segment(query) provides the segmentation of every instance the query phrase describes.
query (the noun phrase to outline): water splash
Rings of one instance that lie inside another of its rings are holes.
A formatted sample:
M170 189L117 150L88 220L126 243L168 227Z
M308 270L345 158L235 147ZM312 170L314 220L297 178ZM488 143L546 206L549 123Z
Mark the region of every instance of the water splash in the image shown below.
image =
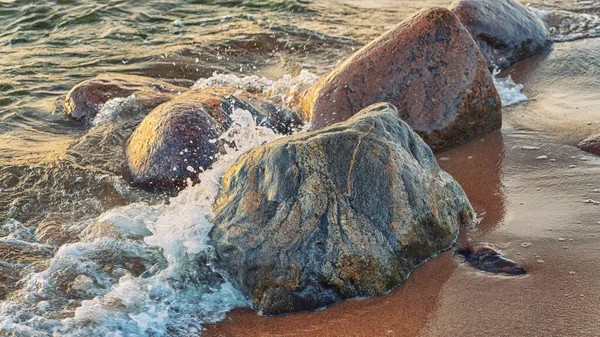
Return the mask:
M317 80L318 76L312 73L307 70L303 69L298 76L284 75L280 80L272 80L255 75L247 76L239 76L231 74L223 74L213 73L212 77L199 79L191 89L199 89L225 86L265 95L276 103L286 107L293 107L302 93L310 87Z
M48 269L27 275L20 283L20 290L0 306L0 333L16 336L183 336L200 335L202 324L223 319L226 312L233 308L250 305L247 300L228 279L227 275L214 267L214 248L208 244L208 235L213 225L210 220L213 216L212 205L219 191L221 177L243 152L280 137L268 128L257 126L249 111L237 109L232 114L233 126L221 138L237 146L220 157L212 168L199 174L200 184L190 185L167 203L152 206L145 203L138 203L113 209L95 219L71 225L71 229L80 227L79 242L63 245L48 262ZM8 224L5 228L22 228Z
M492 74L493 80L496 88L501 99L502 105L504 107L506 107L522 103L528 101L528 97L522 93L524 87L522 84L518 84L513 81L510 75L506 78L502 78L498 77L500 70L494 70Z
M125 112L136 113L140 111L141 107L134 94L124 98L117 98L111 99L104 103L100 108L98 113L92 121L92 126L97 126L108 122L116 119L121 114Z
M545 11L532 7L528 8L546 23L550 32L551 38L554 42L560 42L571 41L580 39L600 37L600 17L596 15L563 10L551 11Z

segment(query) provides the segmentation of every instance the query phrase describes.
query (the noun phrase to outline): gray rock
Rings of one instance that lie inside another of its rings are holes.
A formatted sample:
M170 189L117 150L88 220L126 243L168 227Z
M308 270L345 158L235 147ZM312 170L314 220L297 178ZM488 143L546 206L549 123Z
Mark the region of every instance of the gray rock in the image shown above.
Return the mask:
M503 69L516 62L539 52L551 44L549 32L543 21L534 13L516 1L512 0L458 0L449 7L471 34L479 46L481 51L487 62L488 68L492 69L496 68Z
M250 297L261 314L276 315L316 309L350 298L381 295L400 284L414 268L453 243L461 226L473 220L474 212L463 190L451 176L439 168L431 150L411 128L399 118L395 107L387 102L368 107L345 122L317 131L286 137L246 153L224 176L220 195L215 205L214 227L209 236L224 269L228 270Z

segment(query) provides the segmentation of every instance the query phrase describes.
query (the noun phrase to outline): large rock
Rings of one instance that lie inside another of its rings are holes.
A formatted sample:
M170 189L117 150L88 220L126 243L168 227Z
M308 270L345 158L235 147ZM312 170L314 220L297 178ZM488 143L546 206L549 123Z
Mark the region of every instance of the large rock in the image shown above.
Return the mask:
M214 228L209 235L224 268L229 271L262 314L282 314L315 309L354 297L381 295L400 284L419 264L452 245L461 225L472 221L474 214L466 195L456 181L439 167L429 147L398 116L397 110L391 104L383 103L366 109L349 120L324 129L281 139L246 153L223 177L221 193L215 205Z
M503 69L516 62L539 52L551 44L549 33L545 24L537 15L516 1L512 0L458 0L449 7L457 16L473 37L479 46L482 53L487 60L487 64L490 69L498 68Z
M220 153L224 152L226 146L236 146L218 139L232 124L231 115L235 108L249 111L256 119L256 123L265 125L280 133L288 133L300 122L300 118L290 111L284 110L266 101L241 91L230 88L209 89L191 90L159 106L150 112L142 121L125 144L127 170L126 174L134 185L161 188L179 187L185 184L186 179L197 180L198 173L210 167Z
M576 146L580 149L586 152L600 156L600 134L589 137L581 142Z
M453 13L444 8L429 8L406 20L353 55L309 90L301 106L308 116L312 116L313 129L319 129L347 119L369 105L384 101L392 103L398 107L401 116L436 152L462 144L501 127L501 102L483 58L475 42Z
M117 74L102 74L94 78L80 83L73 87L66 96L64 104L65 112L75 119L92 118L100 111L104 103L111 99L127 97L135 93L136 100L141 109L151 109L173 98L179 93L187 91L187 88L176 86L163 81L151 78L133 75Z

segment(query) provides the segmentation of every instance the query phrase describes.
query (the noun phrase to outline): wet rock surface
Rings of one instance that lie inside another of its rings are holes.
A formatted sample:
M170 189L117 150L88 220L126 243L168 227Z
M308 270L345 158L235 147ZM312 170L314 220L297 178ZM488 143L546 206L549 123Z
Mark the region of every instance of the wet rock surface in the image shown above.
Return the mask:
M125 144L126 174L131 182L135 185L160 189L184 186L187 179L197 180L198 173L210 167L226 146L235 148L235 144L230 144L220 139L221 135L228 130L232 123L231 114L236 109L248 110L255 118L257 124L265 125L280 133L289 133L301 120L292 112L279 108L268 102L241 91L229 88L211 89L191 90L152 110L142 121Z
M490 243L478 243L476 244L467 246L457 249L456 254L462 255L467 263L476 268L481 270L493 273L503 273L515 275L525 274L527 272L515 262L505 257L499 252Z
M586 152L600 156L600 134L589 137L581 142L576 146L580 149Z
M390 104L379 104L370 107L343 123L333 125L325 129L284 138L255 149L244 155L223 177L221 193L215 205L214 225L210 237L223 268L230 272L261 314L274 315L317 309L350 298L382 295L402 282L414 268L440 251L448 248L454 241L461 225L471 222L474 215L472 208L462 189L450 175L440 169L430 148L398 116L397 110Z
M496 68L503 69L516 62L539 52L548 47L551 43L549 32L545 24L538 16L518 2L513 0L460 0L453 3L450 7L474 38L487 62L488 68L492 69Z
M319 81L309 90L301 104L314 129L319 129L347 119L369 105L380 102L389 102L398 107L401 118L413 128L435 152L457 146L501 127L501 102L485 62L475 42L453 13L444 8L432 8L423 10L364 47Z
M66 96L64 103L65 112L75 119L94 118L101 108L104 103L111 99L118 98L123 98L135 94L137 104L144 110L151 109L173 98L180 93L187 91L187 88L177 86L157 79L142 76L119 74L103 74L91 79L80 83L72 88Z

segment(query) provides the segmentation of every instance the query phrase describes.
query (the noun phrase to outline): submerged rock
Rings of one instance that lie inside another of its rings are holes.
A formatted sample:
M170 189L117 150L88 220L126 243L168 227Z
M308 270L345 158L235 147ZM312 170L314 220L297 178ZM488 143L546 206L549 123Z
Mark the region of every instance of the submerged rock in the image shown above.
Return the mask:
M399 109L400 115L425 141L436 152L460 145L501 127L501 102L486 64L475 42L453 13L444 8L430 8L422 11L403 22L376 40L362 48L329 74L316 83L307 93L302 103L302 108L311 119L313 129L319 129L347 119L369 105L383 101L392 103Z
M139 106L144 110L153 108L173 98L179 93L187 91L187 88L176 86L163 81L151 78L133 75L117 74L101 74L95 78L79 83L67 93L64 104L65 112L75 119L90 118L94 118L101 108L108 100L116 98L123 98L135 94L136 100Z
M543 21L534 13L516 1L512 0L458 0L449 7L457 16L474 38L487 62L488 68L492 69L496 68L503 69L516 62L539 52L551 44L549 32Z
M281 133L289 133L300 120L295 114L239 90L228 88L213 89L191 90L152 110L142 121L125 144L125 151L128 175L134 185L161 188L184 185L187 178L197 180L198 173L210 167L217 158L218 154L223 152L225 146L236 146L228 143L218 138L231 126L232 120L230 116L235 109L248 110L256 119L257 124L263 124Z
M457 250L456 253L462 255L465 259L465 261L474 267L488 272L497 273L506 273L516 275L526 274L525 270L512 260L506 258L491 245L486 243L477 243L477 244L464 247Z
M580 149L586 152L600 156L600 133L599 135L595 135L588 138L580 142L577 146Z
M430 148L399 118L396 108L390 104L384 103L369 107L347 121L322 130L286 137L246 153L223 177L221 193L215 204L214 226L209 236L224 269L229 271L262 314L275 315L316 309L350 298L381 295L400 284L418 265L453 243L461 226L472 221L474 212L463 190L451 176L440 169Z

